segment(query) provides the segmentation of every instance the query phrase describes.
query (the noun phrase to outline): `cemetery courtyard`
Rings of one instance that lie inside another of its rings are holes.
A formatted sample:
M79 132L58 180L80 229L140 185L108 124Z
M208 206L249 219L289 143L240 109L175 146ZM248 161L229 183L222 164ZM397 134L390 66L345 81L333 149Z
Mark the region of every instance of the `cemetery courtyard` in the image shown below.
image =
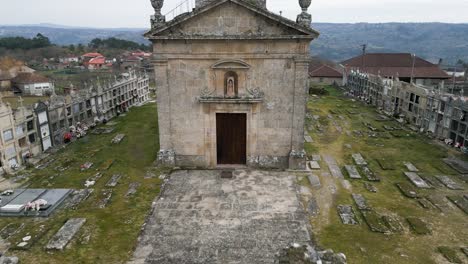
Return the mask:
M28 169L9 179L24 182L26 188L55 188L86 189L85 182L93 181L92 192L77 199L73 196L48 218L0 218L0 235L3 240L2 250L9 248L5 255L19 257L22 263L125 263L133 258L147 259L153 263L170 263L167 256L173 252L174 258L182 256L202 261L202 257L220 260L239 257L254 263L263 263L274 258L280 247L290 243L305 243L304 235L308 233L313 244L321 249L332 249L345 254L349 263L451 263L468 263L468 218L466 177L445 164L443 159L450 156L466 160L459 153L413 132L395 121L382 117L375 109L341 96L340 91L328 87L329 96L311 96L308 104L307 125L308 134L306 146L311 169L306 172L235 171L231 179L222 179L213 171L170 171L153 166L158 149L156 113L155 103L133 108L126 116L117 118L103 128L115 127L114 131L97 135L91 134L44 159L41 167ZM87 220L63 250L46 250L49 241L68 220L74 218ZM221 248L213 252L203 252L184 242L184 238L200 242L207 250L216 246ZM237 206L226 201L231 193L246 199ZM244 241L243 249L230 255L223 254ZM154 201L160 193L165 175L170 175L160 200ZM126 135L120 143L110 143L119 134ZM195 208L194 212L181 211L181 204ZM221 187L225 197L212 187ZM193 213L189 220L184 221L186 213ZM26 246L18 246L28 236ZM265 202L262 198L272 201L268 208ZM295 259L292 249L288 258ZM219 234L211 231L221 230L226 233ZM256 248L250 255L247 248ZM285 220L275 224L275 219ZM145 230L140 232L146 220ZM285 263L307 263L290 261Z

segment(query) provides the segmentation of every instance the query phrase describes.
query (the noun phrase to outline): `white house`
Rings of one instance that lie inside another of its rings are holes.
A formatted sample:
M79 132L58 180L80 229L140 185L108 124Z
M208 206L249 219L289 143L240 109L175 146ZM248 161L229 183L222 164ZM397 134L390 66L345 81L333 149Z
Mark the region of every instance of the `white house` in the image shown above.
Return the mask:
M21 91L25 95L43 96L48 93L52 93L54 89L54 85L48 78L43 76L36 73L19 73L12 81L13 85Z

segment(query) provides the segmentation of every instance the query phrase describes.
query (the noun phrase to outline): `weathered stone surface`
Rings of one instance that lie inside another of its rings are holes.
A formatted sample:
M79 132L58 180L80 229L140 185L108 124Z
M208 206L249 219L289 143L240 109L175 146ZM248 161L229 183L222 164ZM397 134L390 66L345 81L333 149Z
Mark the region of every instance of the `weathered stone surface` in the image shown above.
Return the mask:
M67 221L62 227L51 239L46 246L47 251L48 250L63 250L66 246L73 238L80 229L85 223L87 219L81 218L72 218Z
M435 177L443 184L448 188L452 190L464 190L464 188L463 187L448 176L444 175L436 175Z
M452 158L447 158L443 160L444 162L455 170L462 174L468 174L468 162L463 161L458 159Z
M352 154L353 159L356 165L361 166L367 166L368 164L364 159L362 155L359 153L354 153L356 154Z
M313 161L317 161L317 162L321 161L321 156L319 155L312 155L312 159Z
M424 198L419 199L417 200L419 204L420 204L422 208L426 209L430 209L434 207L433 206L431 202L430 202L426 199Z
M392 232L397 233L401 233L405 230L404 229L398 217L397 216L389 215L384 215L383 217L382 215L382 220L385 222L387 227L389 227L389 230Z
M106 208L110 201L112 197L113 191L112 189L105 189L101 190L101 199L98 203L98 208L102 208L100 209Z
M448 202L445 197L439 194L432 194L425 198L427 199L437 208L442 212L444 212L444 213L449 211L453 208L448 204Z
M66 206L66 208L69 208L75 210L81 202L85 201L91 195L94 190L92 189L83 189L79 190L75 190L71 195L71 197L69 201Z
M404 162L404 164L409 172L419 172L419 171L412 163L408 162Z
M310 235L308 230L310 226L308 215L302 206L297 194L296 176L281 172L239 171L234 172L234 179L228 181L221 179L217 171L180 171L172 173L159 200L155 201L152 212L139 239L138 244L131 263L274 263L280 250L288 247L293 243L310 244Z
M424 181L417 173L411 172L404 172L405 176L417 187L420 188L424 188L428 189L432 187Z
M131 183L129 186L129 188L126 194L126 197L129 197L135 195L137 193L137 189L139 188L141 184L139 183Z
M409 217L411 218L407 218L407 220L412 230L417 234L422 235L426 235L431 233L431 231L428 225L422 220L418 218L414 217Z
M111 142L114 144L118 144L121 143L124 138L125 138L125 134L117 134L112 140Z
M360 179L362 178L358 171L356 167L352 165L345 165L345 168L348 174L351 179Z
M309 168L313 170L320 170L321 168L318 162L316 161L309 161L308 164Z
M366 182L365 181L364 186L368 191L373 193L377 193L377 191L378 191L376 187L370 183Z
M313 143L314 142L312 138L310 137L312 136L306 135L304 137L306 143Z
M0 259L0 264L18 264L19 262L19 258L15 256L9 256L11 257L5 256L1 256Z
M391 232L390 231L385 222L383 219L383 217L376 212L371 210L363 210L361 212L366 223L369 227L372 232L385 233Z
M368 204L366 199L360 194L352 194L353 199L355 202L359 210L363 211L367 210L371 210L371 208Z
M341 179L344 179L344 177L339 166L334 158L330 156L324 156L324 159L328 166L331 174L333 177Z
M380 181L380 179L369 167L365 166L362 167L362 172L363 172L367 179L367 180L376 182Z
M447 198L451 201L463 211L467 214L468 214L468 201L461 196L451 195L453 196L447 196Z
M321 183L319 177L313 174L309 174L311 175L308 175L308 179L312 187L316 188L320 188L321 187Z
M416 189L410 184L406 182L402 183L397 183L396 185L403 194L404 195L409 198L418 198L420 197Z
M112 175L111 179L107 182L106 186L109 187L113 187L117 186L118 183L122 176L121 174L114 174L116 175Z
M355 215L353 209L351 205L338 205L337 210L343 224L350 225L355 225L359 224Z
M317 216L319 213L319 206L315 198L313 197L309 200L307 208L308 212L311 216Z

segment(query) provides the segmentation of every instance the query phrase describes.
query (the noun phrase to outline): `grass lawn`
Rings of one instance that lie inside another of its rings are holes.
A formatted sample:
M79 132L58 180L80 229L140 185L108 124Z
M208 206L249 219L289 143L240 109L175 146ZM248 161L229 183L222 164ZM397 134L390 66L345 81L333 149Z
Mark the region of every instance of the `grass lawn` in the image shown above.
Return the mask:
M138 108L132 108L126 117L120 117L112 120L118 122L114 133L107 135L90 135L70 145L53 156L54 162L43 170L30 170L33 175L28 183L30 188L64 188L83 189L85 180L95 175L104 164L110 160L115 161L108 171L101 170L103 177L92 187L94 191L86 201L80 204L76 210L66 209L60 209L49 218L42 219L22 218L0 218L0 228L13 222L26 224L24 230L17 235L10 238L10 242L18 241L27 234L38 237L37 242L28 250L10 250L7 255L17 255L22 263L124 263L131 257L138 235L154 199L159 193L161 182L158 177L162 171L152 166L159 148L158 143L158 131L155 104L148 104ZM75 217L86 218L87 221L70 245L62 252L46 252L44 248L50 238L54 235L67 219ZM106 208L100 209L97 205L101 198L103 189L110 189L104 186L112 175L118 173L124 175L117 186L113 190L113 194L110 202ZM139 183L138 192L133 196L127 199L126 194L131 183ZM124 140L118 145L110 144L112 138L119 133L127 134ZM81 173L80 165L88 161L93 162L94 166L88 170ZM144 175L149 171L153 172L157 177L145 179ZM60 172L54 168L60 166L70 166L68 170Z
M308 120L308 126L313 128L310 134L315 143L306 145L309 154L331 155L336 158L341 167L348 164L353 164L351 154L360 152L369 164L370 168L380 176L381 182L372 184L378 189L378 193L370 193L364 186L365 180L351 180L352 190L343 189L338 181L334 180L338 189L336 193L330 196L331 207L320 217L313 218L312 223L319 244L325 248L331 248L336 252L342 252L347 255L349 263L422 263L447 263L439 252L438 247L449 247L455 249L459 256L466 259L459 247L468 245L468 216L455 207L444 213L435 208L429 209L422 208L417 200L405 197L397 187L396 183L409 182L402 172L408 171L402 162L412 162L424 175L448 175L457 182L461 182L454 171L442 162L442 158L452 155L461 155L455 151L444 148L422 136L406 130L398 131L401 137L394 137L384 129L384 125L398 127L398 123L392 120L386 121L377 121L378 114L375 109L343 97L337 89L329 88L329 95L320 97L311 97L308 104L308 110L311 116L318 116L323 133L316 129L318 121ZM352 200L351 193L363 194L372 208L380 214L394 216L404 228L402 233L383 234L371 232ZM354 226L342 225L335 207L340 204L352 204L361 224ZM418 235L410 228L406 218L416 217L427 223L432 231L430 235ZM467 193L462 191L451 191L444 187L427 190L417 189L422 197L437 193L443 196ZM362 123L370 123L372 127L377 128L379 136L375 138L368 136L369 129ZM364 136L356 136L355 130L363 131ZM342 127L343 132L339 132L336 126ZM351 149L344 146L350 143ZM465 191L468 186L464 183Z

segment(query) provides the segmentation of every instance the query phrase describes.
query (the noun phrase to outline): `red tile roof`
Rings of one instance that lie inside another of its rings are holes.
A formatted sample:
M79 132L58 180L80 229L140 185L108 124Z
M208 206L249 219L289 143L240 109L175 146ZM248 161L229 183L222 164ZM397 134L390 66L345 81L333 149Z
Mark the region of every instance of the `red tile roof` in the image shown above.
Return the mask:
M93 65L105 64L106 62L106 61L105 57L104 57L100 56L102 57L97 57L92 59L87 63L90 64L95 64Z
M358 56L340 63L348 69L358 69L364 72L375 74L379 74L382 76L394 77L396 76L410 78L413 71L413 77L418 78L423 78L446 79L451 77L447 74L436 65L429 62L419 57L415 57L414 64L414 72L413 69L413 55L409 53L371 53L359 56ZM362 68L364 64L364 68Z
M103 57L103 55L99 53L87 53L83 55L83 57L92 58L99 57Z
M322 65L318 67L317 67L309 72L309 75L312 77L319 77L338 78L342 78L343 76L343 74L337 70L327 65Z
M40 75L36 73L19 73L16 77L12 79L13 84L14 83L23 84L42 83L46 83L50 81L49 80L47 77Z

